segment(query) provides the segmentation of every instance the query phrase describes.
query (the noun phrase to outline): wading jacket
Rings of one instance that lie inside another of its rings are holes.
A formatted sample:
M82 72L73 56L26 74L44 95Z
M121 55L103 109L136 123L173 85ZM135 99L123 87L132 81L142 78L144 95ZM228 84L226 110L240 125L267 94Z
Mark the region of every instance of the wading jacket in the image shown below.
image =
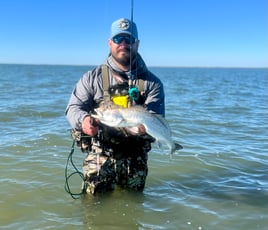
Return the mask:
M103 101L103 89L102 66L100 65L89 71L84 74L81 79L77 82L69 100L66 110L66 116L73 130L81 131L81 127L83 119L96 108L101 101ZM154 75L153 73L148 70L144 62L138 53L136 60L133 64L132 72L134 76L133 85L137 84L137 79L143 79L144 84L143 88L144 92L144 107L150 112L158 114L165 115L165 98L163 85L159 78ZM108 66L109 85L112 86L118 84L117 80L113 77L113 73L122 76L122 78L128 81L128 73L122 72L117 68L113 62L113 58L109 55L104 64Z

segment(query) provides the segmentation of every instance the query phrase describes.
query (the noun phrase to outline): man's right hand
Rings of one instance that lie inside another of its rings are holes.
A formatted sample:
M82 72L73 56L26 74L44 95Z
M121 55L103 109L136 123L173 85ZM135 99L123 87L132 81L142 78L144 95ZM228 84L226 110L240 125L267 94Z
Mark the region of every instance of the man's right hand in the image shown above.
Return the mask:
M95 119L90 116L86 116L83 121L82 124L82 129L83 133L84 133L90 136L95 136L98 132L99 128L97 123Z

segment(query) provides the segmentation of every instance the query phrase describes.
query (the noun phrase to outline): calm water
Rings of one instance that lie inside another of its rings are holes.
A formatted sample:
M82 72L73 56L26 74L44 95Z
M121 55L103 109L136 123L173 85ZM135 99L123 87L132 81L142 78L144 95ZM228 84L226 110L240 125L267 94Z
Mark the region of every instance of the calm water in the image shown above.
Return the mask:
M136 193L118 189L111 193L94 197L88 196L74 200L64 189L65 178L64 172L72 141L69 134L69 125L65 119L64 112L70 94L75 83L88 68L75 66L17 65L0 65L0 128L1 132L0 147L1 152L0 171L1 194L0 205L0 228L5 229L137 229L175 229L194 229L198 230L233 229L251 230L264 229L268 226L268 165L267 152L268 120L267 69L189 68L151 68L164 82L166 94L166 117L173 131L173 138L185 147L170 162L167 149L158 149L155 145L150 154L149 163L149 173L144 193ZM82 181L76 174L69 180L71 189L78 192ZM77 148L72 159L80 170L84 155ZM70 166L69 173L74 170Z

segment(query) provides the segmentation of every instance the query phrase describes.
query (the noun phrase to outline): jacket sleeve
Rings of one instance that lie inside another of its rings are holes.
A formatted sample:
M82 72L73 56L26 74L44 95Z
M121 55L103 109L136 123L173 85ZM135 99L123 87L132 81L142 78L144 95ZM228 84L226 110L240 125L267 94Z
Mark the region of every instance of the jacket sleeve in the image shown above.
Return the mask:
M163 84L160 79L150 72L149 72L145 88L145 94L146 96L145 105L148 111L150 111L150 112L162 115L164 118L165 114L165 97Z
M71 94L65 113L66 117L72 128L77 130L81 130L81 127L83 119L91 112L92 112L94 108L94 104L97 99L98 98L102 97L102 88L100 88L102 83L100 81L97 77L97 71L98 70L94 69L91 71L89 71L82 76L82 77L77 83Z

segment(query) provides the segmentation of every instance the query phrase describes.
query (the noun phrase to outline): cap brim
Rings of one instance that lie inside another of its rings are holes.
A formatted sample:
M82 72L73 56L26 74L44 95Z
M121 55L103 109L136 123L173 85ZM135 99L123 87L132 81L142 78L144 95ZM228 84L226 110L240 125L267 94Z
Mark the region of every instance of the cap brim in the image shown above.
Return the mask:
M123 32L119 31L121 32L115 34L110 38L113 38L118 35L123 34L132 35L131 33L127 31ZM135 39L137 39L133 36L131 36Z

